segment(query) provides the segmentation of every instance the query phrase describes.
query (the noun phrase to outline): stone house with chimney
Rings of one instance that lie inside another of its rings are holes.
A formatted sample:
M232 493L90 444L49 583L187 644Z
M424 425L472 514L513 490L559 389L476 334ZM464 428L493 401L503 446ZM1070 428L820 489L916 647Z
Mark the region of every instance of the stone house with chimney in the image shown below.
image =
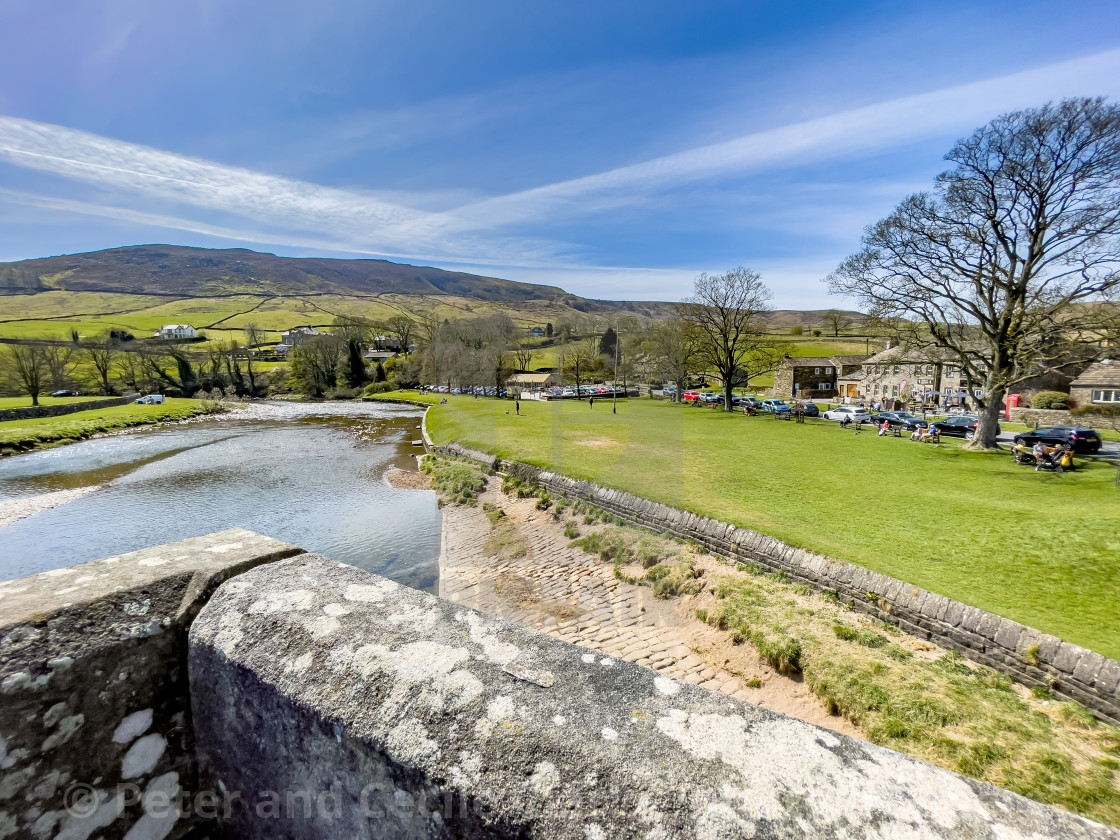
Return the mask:
M795 357L786 356L781 362L775 374L774 396L779 398L820 399L836 400L845 395L839 385L841 381L849 382L853 376L859 376L865 356Z

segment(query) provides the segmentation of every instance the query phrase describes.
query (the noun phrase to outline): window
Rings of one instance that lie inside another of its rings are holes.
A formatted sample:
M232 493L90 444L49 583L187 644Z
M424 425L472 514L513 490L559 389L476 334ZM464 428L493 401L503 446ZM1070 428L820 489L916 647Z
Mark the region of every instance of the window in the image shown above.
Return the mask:
M899 375L901 371L900 366L896 365L893 367L893 371L894 375Z
M932 365L927 365L925 371L928 374L933 374L934 370L934 366Z
M819 367L815 367L814 370L814 375L820 375L820 369Z
M830 367L825 367L824 372L827 376L832 374L832 368Z
M832 389L832 386L831 382L823 382L819 384L819 390L828 391Z
M1120 402L1120 390L1093 390L1091 400L1094 403L1107 403Z
M984 390L978 388L973 391L975 397L978 399L982 399L984 396Z
M892 388L892 396L896 398L899 394L899 386L895 384Z

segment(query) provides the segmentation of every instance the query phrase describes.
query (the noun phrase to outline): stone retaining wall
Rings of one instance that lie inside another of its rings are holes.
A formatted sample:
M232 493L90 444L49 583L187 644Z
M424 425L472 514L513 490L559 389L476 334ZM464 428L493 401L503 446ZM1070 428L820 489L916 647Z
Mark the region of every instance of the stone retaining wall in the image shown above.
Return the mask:
M538 483L558 497L586 500L632 524L697 542L707 551L734 562L749 561L769 571L783 571L796 581L823 591L833 591L855 609L892 624L917 637L932 641L1007 674L1023 685L1048 687L1054 694L1080 702L1104 720L1120 726L1120 663L1029 627L867 569L792 546L774 538L637 497L514 462L502 462L501 469L523 480ZM463 454L469 450L447 447L448 454Z
M253 566L298 553L300 549L242 530L234 530L0 583L0 837L76 840L91 837L137 840L181 836L192 826L191 814L145 812L140 797L174 799L180 789L193 790L198 786L186 665L186 628L220 582Z
M225 835L246 840L288 838L602 840L628 838L703 840L793 837L900 838L1114 838L1120 832L891 752L560 641L316 555L303 555L251 571L223 585L202 610L190 631L190 685L202 775L231 805L220 823Z
M893 624L911 635L933 642L1008 675L1025 686L1049 688L1055 695L1082 703L1101 719L1120 726L1120 662L1021 624L878 573L793 546L761 534L588 482L577 480L516 462L502 462L494 456L457 445L435 446L424 424L422 432L429 449L448 455L471 458L525 480L542 485L554 496L588 501L634 525L696 542L706 551L733 562L751 562L769 571L783 571L796 581L823 591L833 591L854 609Z
M55 405L30 407L0 410L0 422L18 420L22 420L61 416L82 411L94 410L123 405L130 403L135 397L125 397L107 398L103 400L88 401Z

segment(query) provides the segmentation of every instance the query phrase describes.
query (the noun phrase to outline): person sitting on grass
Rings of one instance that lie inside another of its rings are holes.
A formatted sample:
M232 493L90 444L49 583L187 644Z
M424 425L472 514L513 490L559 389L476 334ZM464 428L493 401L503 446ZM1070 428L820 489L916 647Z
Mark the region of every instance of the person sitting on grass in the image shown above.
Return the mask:
M1038 466L1047 465L1052 464L1051 456L1045 443L1040 440L1033 445L1032 453Z

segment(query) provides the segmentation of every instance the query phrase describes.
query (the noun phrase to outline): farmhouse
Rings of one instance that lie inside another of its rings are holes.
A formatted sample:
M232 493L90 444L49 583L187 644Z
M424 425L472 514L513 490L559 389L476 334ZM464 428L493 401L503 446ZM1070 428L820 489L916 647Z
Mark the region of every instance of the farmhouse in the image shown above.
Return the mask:
M324 334L312 327L306 326L301 326L281 333L281 343L275 347L276 353L287 354L292 349L300 346L309 338Z
M866 356L802 357L787 357L781 361L775 376L774 396L784 398L798 398L811 399L816 398L835 399L846 396L858 397L858 388L853 384L862 378L862 365Z
M1070 395L1078 406L1097 405L1120 405L1120 361L1105 360L1091 365L1070 384Z
M198 337L197 331L193 326L186 324L172 324L165 325L157 332L156 337L161 339L172 340L190 340Z

